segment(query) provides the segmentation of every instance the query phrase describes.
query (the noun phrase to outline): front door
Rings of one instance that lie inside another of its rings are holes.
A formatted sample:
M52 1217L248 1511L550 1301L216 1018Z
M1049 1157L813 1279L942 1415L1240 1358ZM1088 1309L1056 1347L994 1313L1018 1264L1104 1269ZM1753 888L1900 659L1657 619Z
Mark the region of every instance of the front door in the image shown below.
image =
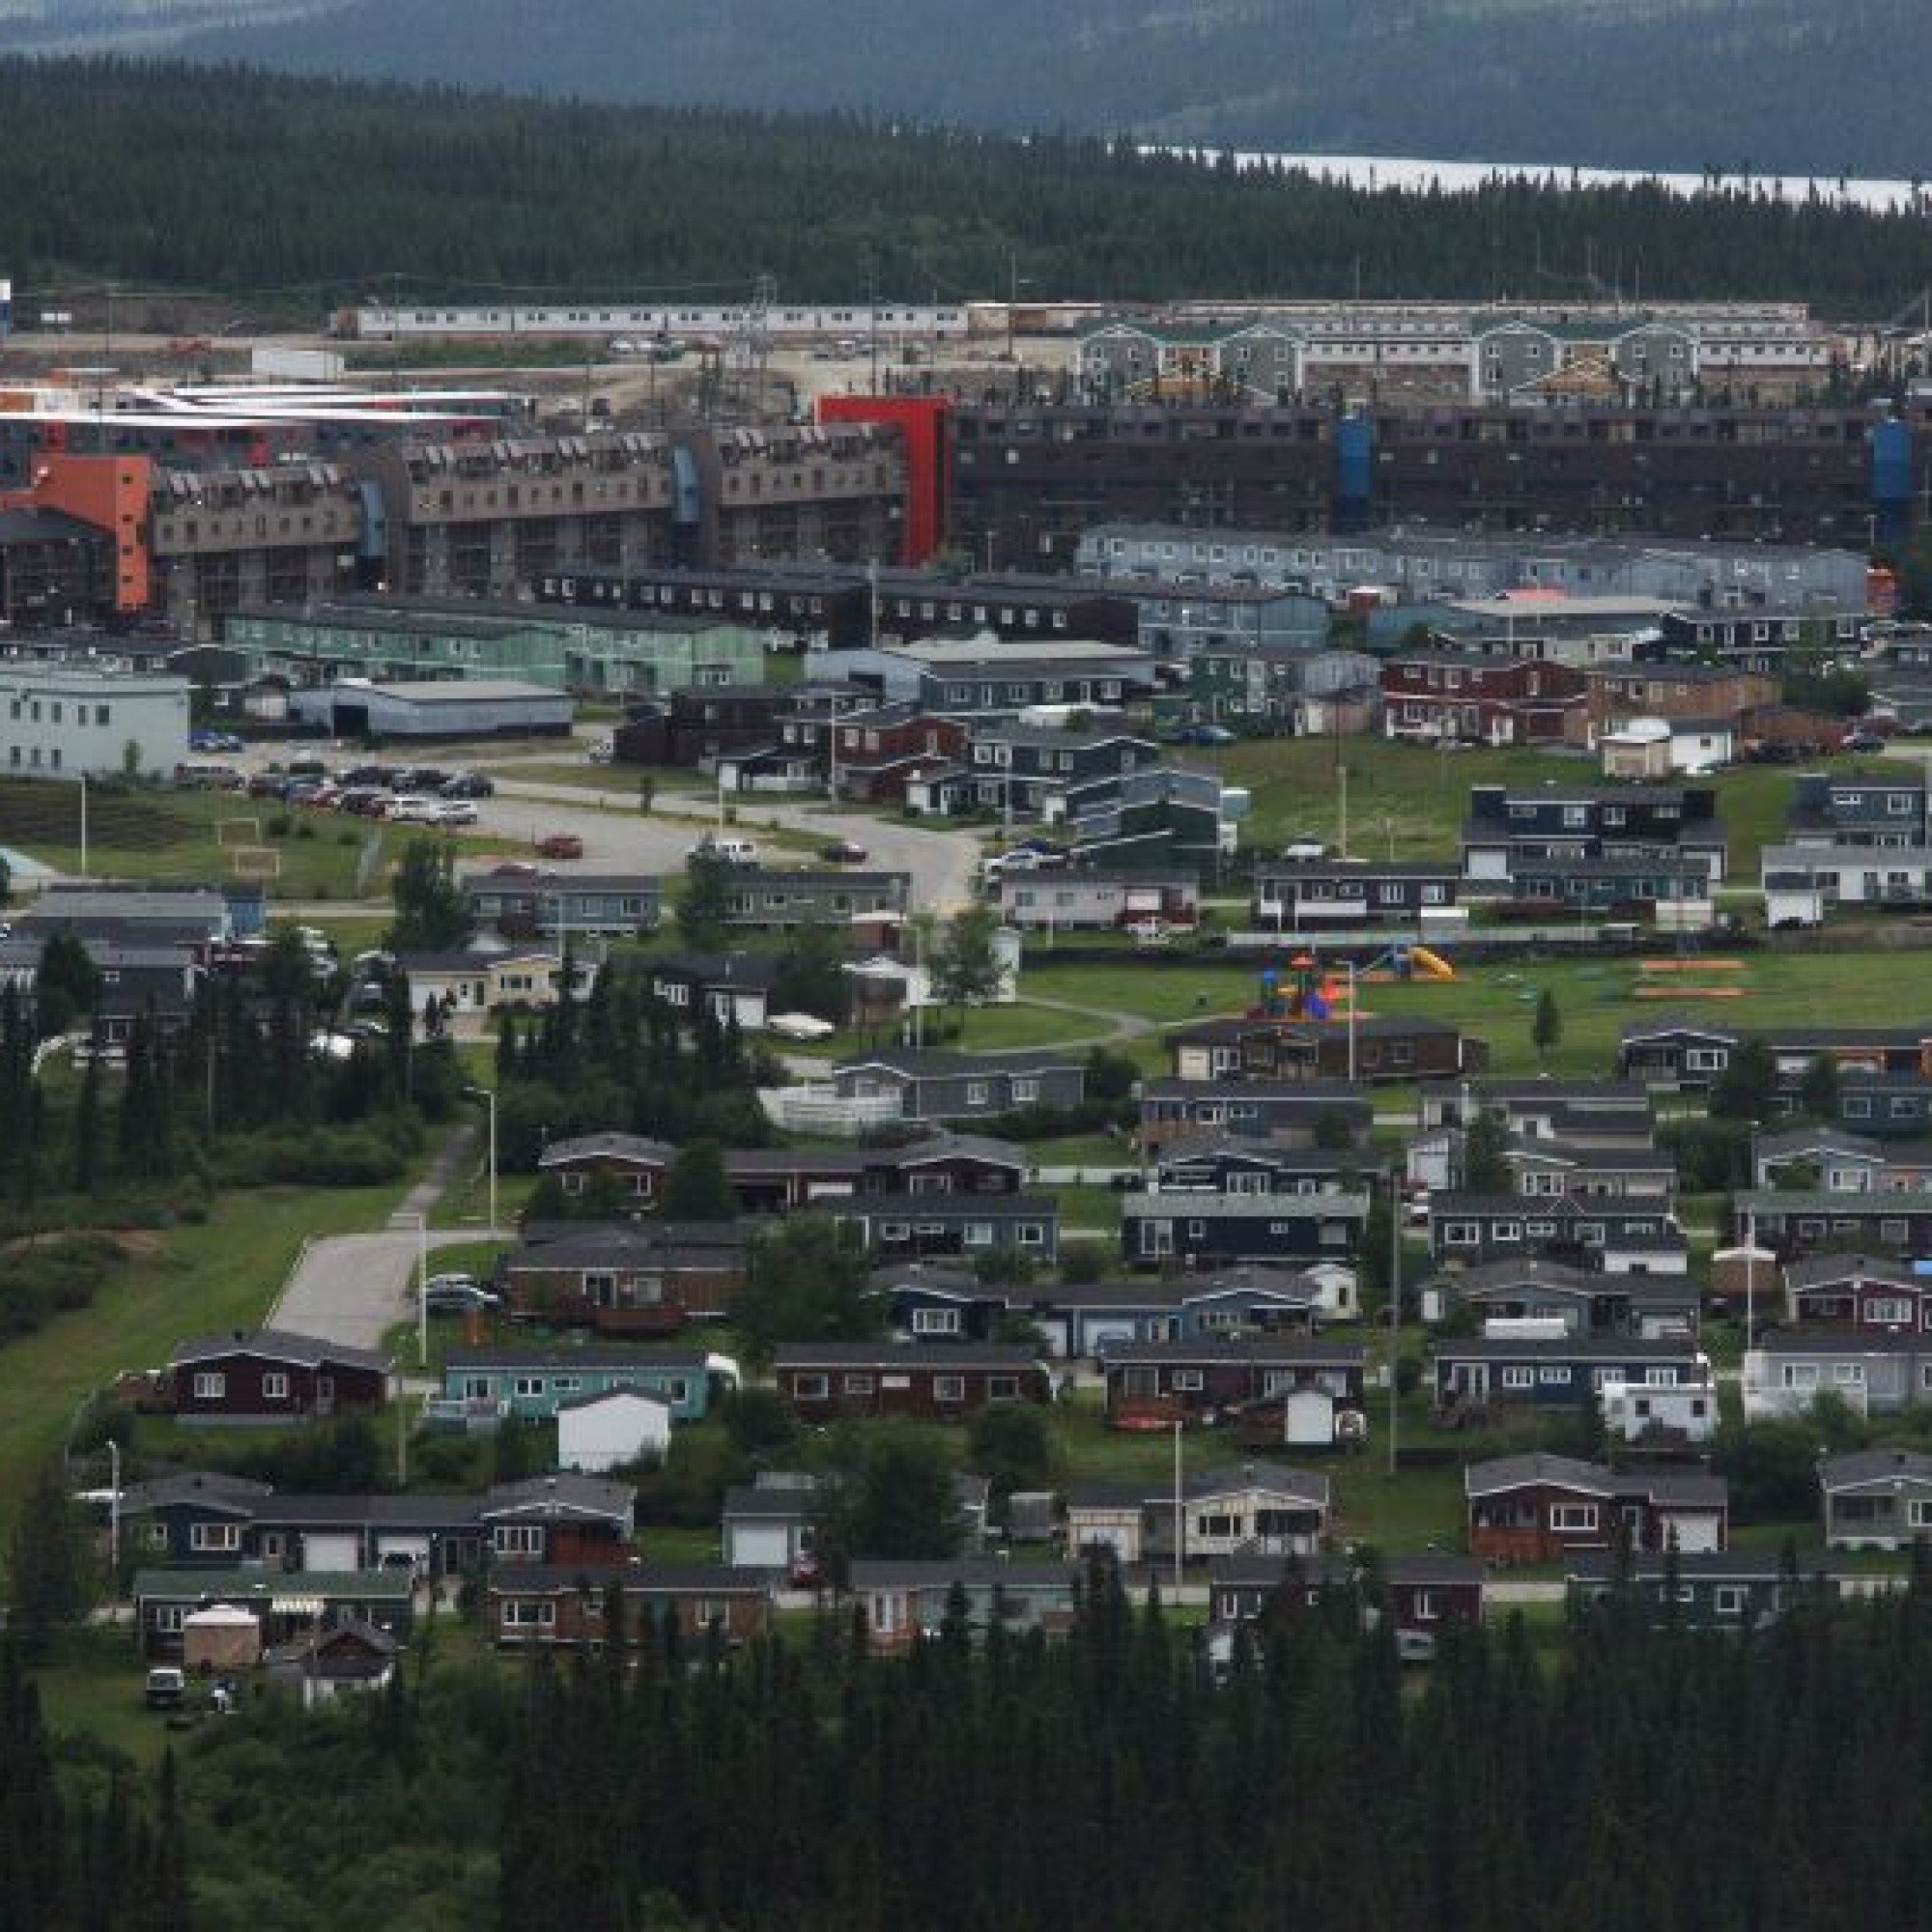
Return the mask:
M1487 1399L1489 1384L1489 1364L1480 1362L1458 1362L1452 1367L1451 1391L1460 1399L1477 1401Z

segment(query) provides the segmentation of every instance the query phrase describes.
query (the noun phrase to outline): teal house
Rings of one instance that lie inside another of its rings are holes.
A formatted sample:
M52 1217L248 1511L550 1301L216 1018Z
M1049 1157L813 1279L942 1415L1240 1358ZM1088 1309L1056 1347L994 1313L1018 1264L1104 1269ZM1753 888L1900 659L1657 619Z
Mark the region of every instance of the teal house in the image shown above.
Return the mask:
M616 1390L637 1390L659 1397L669 1406L673 1423L703 1420L716 1395L739 1382L738 1366L725 1356L695 1350L669 1350L595 1345L551 1349L519 1346L452 1349L444 1359L441 1392L427 1403L426 1421L439 1426L487 1430L505 1420L551 1421L562 1404Z

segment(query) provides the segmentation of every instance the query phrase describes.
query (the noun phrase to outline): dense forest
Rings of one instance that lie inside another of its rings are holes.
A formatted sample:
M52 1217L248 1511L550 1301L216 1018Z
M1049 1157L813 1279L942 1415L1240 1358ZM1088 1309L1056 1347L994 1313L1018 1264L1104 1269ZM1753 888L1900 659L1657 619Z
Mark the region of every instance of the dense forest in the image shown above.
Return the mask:
M1572 1628L1470 1633L1409 1676L1356 1600L1283 1600L1222 1663L1158 1606L1131 1609L1104 1577L1091 1581L1068 1641L995 1634L976 1649L957 1610L903 1661L869 1658L858 1627L832 1615L780 1642L726 1655L605 1616L617 1640L593 1658L520 1665L435 1661L446 1634L422 1633L393 1690L319 1719L260 1703L185 1740L178 1804L198 1932L329 1932L345 1924L630 1928L1106 1928L1320 1926L1323 1932L1803 1932L1920 1924L1932 1876L1932 1591L1923 1576L1892 1597L1855 1605L1797 1598L1781 1621L1747 1635L1650 1628L1634 1601L1613 1598ZM18 1772L0 1754L0 1816L49 1820L32 1867L14 1830L0 1836L1 1885L74 1878L102 1817L55 1804L61 1770L9 1690L5 1703ZM186 1921L14 1910L6 1893L0 1922L43 1928ZM178 1801L165 1786L138 1804L117 1782L127 1841L160 1850L141 1821Z
M969 34L942 0L0 0L19 46L50 49L179 47L200 58L661 104L879 112L1007 129L1117 130L1277 151L1396 154L1694 170L1714 164L1789 172L1915 175L1926 167L1918 81L1932 57L1932 19L1919 0L1206 0L1169 8L1135 0L978 0Z
M14 276L21 314L59 294L89 321L88 286L218 291L250 313L317 322L327 307L369 295L472 297L513 289L611 296L743 295L759 272L774 275L780 299L998 298L1019 281L1034 295L1115 300L1188 294L1554 298L1618 287L1655 297L1804 298L1834 313L1888 316L1932 281L1932 229L1921 213L1872 213L1816 199L1792 206L1736 186L1685 201L1644 185L1570 190L1559 179L1499 178L1475 193L1368 191L1291 173L1156 155L1097 138L1009 139L865 121L570 105L108 61L0 62L0 271Z

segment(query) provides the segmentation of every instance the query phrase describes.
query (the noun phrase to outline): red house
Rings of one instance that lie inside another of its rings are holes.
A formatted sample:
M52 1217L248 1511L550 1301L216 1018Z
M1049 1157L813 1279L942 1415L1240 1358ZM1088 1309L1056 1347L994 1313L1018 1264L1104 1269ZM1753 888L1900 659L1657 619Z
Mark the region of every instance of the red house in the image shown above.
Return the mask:
M829 1344L788 1347L778 1352L773 1368L780 1392L801 1419L816 1422L847 1417L902 1416L947 1420L966 1419L994 1402L1008 1401L1049 1402L1053 1393L1051 1374L1031 1350L1015 1347L942 1344L922 1347L868 1344Z
M1339 1406L1360 1406L1367 1355L1362 1345L1324 1342L1296 1337L1109 1344L1103 1358L1108 1424L1121 1430L1149 1430L1213 1421L1256 1404L1281 1401L1303 1390L1320 1391Z
M1424 650L1389 659L1380 675L1386 735L1434 743L1458 742L1508 745L1585 743L1588 724L1588 684L1581 670L1537 660L1512 660L1440 650Z
M840 719L833 728L836 751L836 780L838 795L862 802L905 806L908 781L930 770L965 760L969 735L965 725L956 720L928 716L917 706L901 702Z
M288 1423L379 1410L386 1402L392 1362L383 1354L282 1331L266 1329L201 1338L178 1345L170 1360L165 1380L175 1416L182 1421L215 1424Z
M635 1644L672 1622L683 1638L707 1641L714 1632L727 1643L739 1643L764 1634L769 1627L774 1580L773 1573L714 1565L665 1567L609 1564L500 1564L492 1570L489 1587L489 1626L498 1646L577 1647L601 1644L607 1637L607 1597L612 1583L622 1590L626 1641Z
M1622 1541L1634 1550L1660 1550L1675 1546L1682 1553L1721 1550L1728 1541L1728 1495L1725 1482L1699 1467L1654 1466L1624 1472L1556 1455L1530 1454L1473 1463L1464 1470L1469 1553L1493 1563L1543 1563L1581 1550L1610 1548Z
M1889 1258L1839 1253L1816 1255L1787 1263L1783 1270L1790 1316L1797 1322L1818 1322L1880 1332L1932 1331L1932 1279L1915 1274L1911 1264Z

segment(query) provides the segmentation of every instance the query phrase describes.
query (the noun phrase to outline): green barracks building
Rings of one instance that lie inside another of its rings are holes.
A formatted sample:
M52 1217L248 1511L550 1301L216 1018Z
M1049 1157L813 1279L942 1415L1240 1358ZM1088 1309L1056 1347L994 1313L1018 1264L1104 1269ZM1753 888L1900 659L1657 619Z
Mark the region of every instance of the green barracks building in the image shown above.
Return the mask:
M649 697L681 688L756 685L765 679L766 642L763 631L693 615L583 610L474 600L391 599L371 596L236 611L225 619L224 644L241 658L245 679L279 678L296 687L321 686L348 676L385 684L418 679L513 679L577 694Z

